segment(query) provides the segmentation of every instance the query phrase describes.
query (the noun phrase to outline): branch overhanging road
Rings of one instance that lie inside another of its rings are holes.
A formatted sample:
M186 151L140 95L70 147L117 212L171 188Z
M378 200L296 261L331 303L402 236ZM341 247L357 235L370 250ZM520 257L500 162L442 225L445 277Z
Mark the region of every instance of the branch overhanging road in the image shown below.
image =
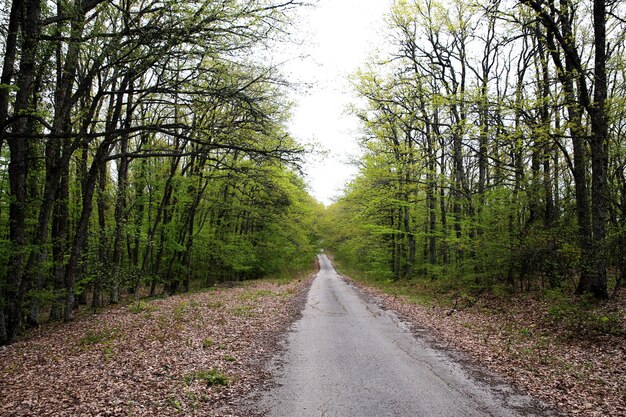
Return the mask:
M346 417L421 416L427 417L518 416L554 415L538 401L515 392L511 387L494 377L477 377L464 365L454 360L445 352L432 346L422 338L413 335L408 325L391 312L384 310L338 276L326 255L320 254L320 270L311 287L302 318L295 323L286 341L286 350L276 361L275 372L278 376L274 387L263 394L255 406L264 415L279 417Z

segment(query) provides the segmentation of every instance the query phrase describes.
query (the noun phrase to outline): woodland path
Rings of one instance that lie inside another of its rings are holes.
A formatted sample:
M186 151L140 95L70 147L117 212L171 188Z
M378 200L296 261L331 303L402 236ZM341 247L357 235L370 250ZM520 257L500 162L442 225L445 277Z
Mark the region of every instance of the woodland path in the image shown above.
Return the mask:
M414 335L407 325L392 312L381 309L377 303L343 280L336 272L327 256L319 254L320 270L311 287L302 318L295 323L287 337L285 351L275 360L273 372L277 375L274 387L265 392L255 405L256 411L269 416L329 417L368 416L528 416L551 415L540 403L532 398L521 394L497 378L476 370L452 358L450 354L432 345L426 338Z

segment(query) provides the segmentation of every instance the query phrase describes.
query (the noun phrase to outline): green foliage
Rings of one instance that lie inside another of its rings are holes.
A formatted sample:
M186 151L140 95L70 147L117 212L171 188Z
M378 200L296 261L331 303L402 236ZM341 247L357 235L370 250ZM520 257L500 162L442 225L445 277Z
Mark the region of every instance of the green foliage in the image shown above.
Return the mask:
M0 83L0 90L5 89L5 90L14 91L19 91L19 87L15 85L4 84Z
M623 313L619 311L605 311L591 295L586 294L574 300L564 294L561 291L556 290L546 292L546 296L554 304L549 308L549 313L551 320L567 331L572 338L585 338L604 335L621 336L626 335L626 330L622 324Z
M138 300L129 304L128 308L131 313L136 314L142 313L144 312L149 313L153 311L154 310L154 306L150 303L142 300Z
M315 220L317 205L305 191L303 182L291 173L282 171L275 166L268 166L259 172L255 172L249 177L242 175L233 176L232 181L223 183L215 182L215 194L223 196L225 191L231 192L229 198L220 201L214 212L215 221L211 229L205 228L200 235L203 240L194 245L198 258L208 260L208 269L214 273L212 280L227 281L235 281L271 275L293 274L307 267L315 252Z
M186 317L188 310L188 303L184 301L179 303L174 307L174 308L172 312L172 316L175 321L180 322L184 321Z
M4 335L6 325L20 327L22 317L51 310L55 320L64 313L69 320L74 309L69 296L65 302L60 295L71 292L79 303L118 303L125 293L144 294L143 286L150 287L150 296L186 290L193 285L247 280L270 275L295 275L314 257L319 236L314 225L320 206L309 196L298 169L304 149L287 132L289 106L284 81L272 63L258 59L257 47L265 48L270 40L281 35L292 5L263 0L256 5L230 0L223 2L165 2L158 7L133 0L122 5L102 1L82 8L71 2L63 5L67 25L44 25L34 38L35 74L19 74L26 66L19 62L27 55L20 49L34 33L20 32L13 78L0 86L0 91L8 93L7 117L22 124L17 143L24 152L21 210L7 209L16 199L8 185L15 175L8 167L16 147L4 145L0 159L0 225L5 232L0 237L0 307L4 310L16 300L22 304L6 312L16 317L0 316L0 343L5 343L22 329L12 329ZM25 77L41 80L28 86L25 105L17 106L14 82ZM80 69L66 85L54 74L59 65ZM24 214L19 233L9 233L9 224L17 224L12 213ZM43 6L41 19L53 18L54 10ZM139 302L128 307L135 314L146 311ZM21 281L30 294L14 296ZM74 133L88 129L91 133L74 142ZM181 320L182 310L175 310L175 319Z
M206 370L198 371L183 377L185 384L190 385L195 381L201 381L205 382L207 386L226 386L230 384L230 378L226 375L221 373L216 369Z
M79 346L87 346L99 344L103 344L105 345L120 337L120 330L117 328L105 328L98 331L87 331L85 335L78 341Z
M254 310L253 306L249 305L240 305L235 307L232 311L232 312L235 316L244 317L253 317L254 315Z
M351 110L361 123L363 152L357 177L347 185L341 198L327 209L322 226L326 236L325 244L342 266L380 284L403 281L436 282L437 291L467 294L483 290L503 294L513 291L531 291L552 288L574 289L581 265L581 229L577 221L581 205L576 204L576 185L572 173L571 137L571 126L563 127L569 109L558 98L562 92L550 82L558 78L549 57L529 59L517 73L497 72L496 67L529 46L501 37L498 4L493 11L480 12L476 6L452 0L444 2L394 2L388 15L388 32L397 41L392 52L383 52L352 77L361 102ZM625 247L624 221L611 236L616 248ZM614 157L623 163L623 148L616 137ZM615 192L614 203L621 199L626 188L623 183L620 192ZM616 249L614 257L625 259L624 250ZM469 49L486 55L466 56ZM518 10L520 18L527 19L526 10ZM478 59L487 66L478 71ZM625 218L622 209L614 221ZM459 84L458 69L464 74ZM492 39L481 36L492 32ZM551 85L543 90L536 86Z
M223 307L224 304L220 301L211 301L207 302L207 307L211 308L212 309L218 309L222 307Z
M166 400L167 404L174 408L178 411L183 411L183 406L182 402L174 397L167 397Z
M258 289L259 290L248 291L244 293L239 296L240 299L246 301L253 301L258 299L258 298L271 296L275 296L277 294L270 290Z
M202 342L202 345L204 349L207 349L213 346L214 343L212 339L208 338L204 338Z

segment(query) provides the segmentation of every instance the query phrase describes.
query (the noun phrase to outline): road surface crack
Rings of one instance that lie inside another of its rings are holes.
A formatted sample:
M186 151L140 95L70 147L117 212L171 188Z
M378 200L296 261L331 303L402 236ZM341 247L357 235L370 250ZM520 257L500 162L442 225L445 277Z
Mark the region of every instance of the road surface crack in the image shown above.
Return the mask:
M320 417L325 417L328 411L328 409L326 409L327 404L330 402L330 399L329 399L326 401L317 408L318 411L321 412Z
M413 354L407 349L404 348L398 340L394 339L393 343L397 348L403 352L412 359L417 362L426 365L432 375L434 376L450 389L463 395L469 398L474 404L476 408L484 412L488 415L493 417L493 414L488 411L483 403L477 400L475 396L471 393L455 385L450 383L448 380L437 373L432 363Z
M340 316L344 314L340 312L334 312L328 311L318 307L317 306L319 303L319 301L313 304L312 303L308 303L307 306L311 307L311 308L316 310L326 315L333 316Z

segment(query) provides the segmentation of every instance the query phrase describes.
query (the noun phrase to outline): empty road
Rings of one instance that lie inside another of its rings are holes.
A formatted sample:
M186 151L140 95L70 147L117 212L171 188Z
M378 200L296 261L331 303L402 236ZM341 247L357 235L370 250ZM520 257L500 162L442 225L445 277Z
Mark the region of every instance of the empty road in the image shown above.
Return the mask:
M514 416L549 415L538 403L529 397L520 395L501 381L487 382L473 378L463 365L454 361L449 355L431 346L425 341L414 336L406 325L390 312L383 310L338 276L326 255L320 254L320 270L312 285L302 317L293 327L287 338L286 350L276 362L274 372L277 376L275 386L264 394L255 407L264 415L280 417L341 417L426 416L431 417Z

